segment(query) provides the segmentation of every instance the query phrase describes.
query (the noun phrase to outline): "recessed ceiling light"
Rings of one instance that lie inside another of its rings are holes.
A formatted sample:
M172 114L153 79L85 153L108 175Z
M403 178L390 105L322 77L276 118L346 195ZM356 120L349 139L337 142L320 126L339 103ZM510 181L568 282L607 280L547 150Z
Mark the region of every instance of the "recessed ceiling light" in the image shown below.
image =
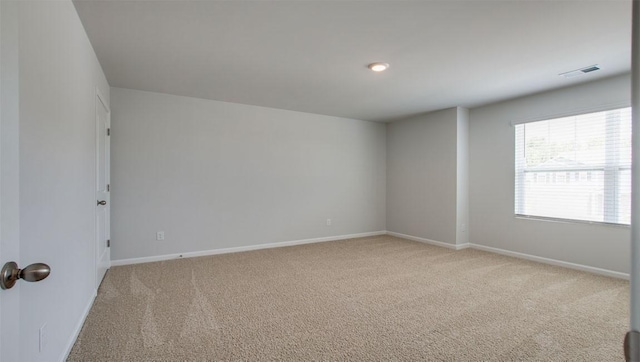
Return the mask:
M381 72L389 68L389 64L388 63L376 62L377 63L372 63L368 65L368 68L375 72Z

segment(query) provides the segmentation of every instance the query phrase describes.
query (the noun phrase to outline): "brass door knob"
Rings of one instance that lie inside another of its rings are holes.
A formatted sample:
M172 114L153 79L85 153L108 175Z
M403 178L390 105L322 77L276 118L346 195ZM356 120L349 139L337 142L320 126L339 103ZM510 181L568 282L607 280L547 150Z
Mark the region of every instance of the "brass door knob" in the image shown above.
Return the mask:
M5 264L0 272L0 289L9 289L14 286L18 279L22 279L29 282L36 282L44 279L49 276L51 269L47 264L41 263L35 263L30 265L23 269L19 269L17 264L14 262L9 262Z
M103 205L103 206L107 204L107 201L105 200L99 200L98 202L97 200L97 205Z

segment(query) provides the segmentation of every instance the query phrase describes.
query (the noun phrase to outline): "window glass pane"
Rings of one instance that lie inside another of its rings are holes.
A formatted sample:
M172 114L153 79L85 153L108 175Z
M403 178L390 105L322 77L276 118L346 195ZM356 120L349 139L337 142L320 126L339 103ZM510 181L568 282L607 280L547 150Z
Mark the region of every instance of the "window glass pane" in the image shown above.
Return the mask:
M618 200L619 218L619 222L623 224L630 224L631 214L631 169L628 169L620 171L620 177L618 185Z
M620 124L620 128L619 137L617 142L619 149L619 162L622 166L630 168L631 166L632 153L631 150L631 132L632 128L631 121L631 115L630 111L626 112L621 112L620 118L619 120Z
M529 123L516 126L516 199L515 210L517 214L579 220L629 224L630 220L630 197L631 189L630 178L631 156L631 115L630 108L625 108Z
M567 182L564 172L526 172L525 180L526 200L522 214L534 216L539 216L569 219L575 219L591 221L603 221L604 197L603 191L604 185L604 171L591 172L591 177L587 180L586 176L587 170L579 173L584 175L582 181Z
M536 122L525 125L525 154L527 167L558 167L584 165L605 165L605 133L606 124L604 114L597 114L593 118L582 120L577 117L569 117L546 121Z

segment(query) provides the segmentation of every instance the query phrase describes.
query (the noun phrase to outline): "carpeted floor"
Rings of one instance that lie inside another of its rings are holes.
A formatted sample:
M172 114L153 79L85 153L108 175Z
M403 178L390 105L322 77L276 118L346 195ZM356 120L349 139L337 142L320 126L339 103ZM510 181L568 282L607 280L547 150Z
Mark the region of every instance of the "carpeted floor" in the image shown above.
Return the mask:
M91 312L69 357L69 361L106 361L313 360L388 361L411 360L472 361L623 361L622 341L628 327L628 282L475 250L456 251L387 236L373 237L206 257L115 267L108 272Z

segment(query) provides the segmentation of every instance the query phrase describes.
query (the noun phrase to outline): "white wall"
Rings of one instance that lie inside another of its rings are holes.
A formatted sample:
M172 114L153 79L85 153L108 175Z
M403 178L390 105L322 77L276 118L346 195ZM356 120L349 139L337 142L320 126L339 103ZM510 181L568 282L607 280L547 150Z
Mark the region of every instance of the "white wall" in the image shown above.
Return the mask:
M385 132L385 124L139 91L112 88L112 259L116 260L199 251L385 230ZM165 241L156 241L156 231L165 231ZM332 226L325 225L330 217Z
M511 121L536 120L593 110L613 105L628 106L630 102L630 76L624 75L605 80L553 91L472 109L470 113L470 138L469 143L470 171L470 231L471 243L548 258L626 273L629 273L630 231L628 227L578 223L542 221L516 218L514 214L514 127L510 126Z
M457 206L458 176L458 108L452 108L435 112L388 124L387 133L387 230L396 233L453 244L457 243L457 225L458 210Z
M16 290L20 292L20 361L57 361L63 359L87 308L95 295L95 196L94 191L95 169L95 94L96 85L108 97L109 87L74 7L71 1L21 1L19 11L19 111L20 193L19 197L20 217L20 266L38 262L48 263L52 270L50 277L39 283L20 283ZM45 348L40 354L38 348L38 329L45 324Z

